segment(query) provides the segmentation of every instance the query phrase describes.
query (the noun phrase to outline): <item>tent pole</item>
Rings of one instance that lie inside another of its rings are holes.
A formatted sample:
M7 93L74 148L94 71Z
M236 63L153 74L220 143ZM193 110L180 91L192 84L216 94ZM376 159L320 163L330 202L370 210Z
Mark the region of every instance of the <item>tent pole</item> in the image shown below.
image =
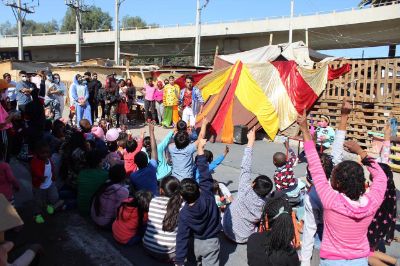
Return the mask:
M273 41L273 33L270 33L269 38L269 45L272 45Z

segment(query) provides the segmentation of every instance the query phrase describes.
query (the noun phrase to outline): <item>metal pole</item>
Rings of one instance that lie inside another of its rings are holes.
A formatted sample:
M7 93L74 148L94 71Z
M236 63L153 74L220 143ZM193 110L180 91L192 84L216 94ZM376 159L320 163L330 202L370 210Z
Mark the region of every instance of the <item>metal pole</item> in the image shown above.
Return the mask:
M197 4L196 23L196 31L195 46L194 66L199 66L200 64L200 52L201 26L201 13L200 0L197 0Z
M292 30L293 32L292 27L292 23L294 12L294 0L291 0L291 9L289 29L289 44L292 43L292 35L293 33Z
M119 65L120 63L120 36L119 17L119 10L120 2L119 0L115 0L115 39L114 60L116 65Z
M18 58L19 60L23 60L24 59L23 54L23 44L22 27L23 20L22 22L21 5L21 0L18 0Z
M269 45L272 45L273 41L273 33L270 33L269 40Z
M75 51L76 57L76 61L78 64L81 60L81 32L80 34L81 29L80 20L81 20L80 13L81 15L80 8L80 0L77 0L76 14L76 53Z
M309 45L309 39L308 28L306 28L305 31L305 41L307 48Z

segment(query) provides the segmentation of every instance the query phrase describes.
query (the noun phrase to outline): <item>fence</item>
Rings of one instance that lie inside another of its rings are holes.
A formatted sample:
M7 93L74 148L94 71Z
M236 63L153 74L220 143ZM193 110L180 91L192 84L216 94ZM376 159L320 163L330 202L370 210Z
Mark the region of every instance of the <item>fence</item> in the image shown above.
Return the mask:
M391 116L400 118L400 58L395 58L391 59L351 60L334 61L329 64L335 69L349 62L352 68L350 72L339 78L332 81L328 81L326 89L323 93L310 112L312 117L318 121L320 115L328 115L331 119L331 125L335 128L339 121L340 117L340 110L344 96L347 96L349 100L353 103L353 111L350 117L347 132L347 136L358 141L360 145L371 150L372 144L372 139L368 133L371 132L383 133L383 127ZM293 134L293 127L282 133L282 135Z

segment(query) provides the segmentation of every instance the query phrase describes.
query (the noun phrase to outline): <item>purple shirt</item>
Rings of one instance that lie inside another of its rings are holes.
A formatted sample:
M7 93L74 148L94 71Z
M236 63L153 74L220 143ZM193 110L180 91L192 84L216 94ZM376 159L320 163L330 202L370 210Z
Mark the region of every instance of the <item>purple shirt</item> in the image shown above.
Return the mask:
M111 223L115 218L117 214L117 210L123 200L129 197L129 189L120 184L114 184L107 188L104 193L100 197L100 207L99 216L97 216L93 205L92 203L91 210L91 216L94 222L100 226L105 226Z
M155 101L162 102L163 100L163 94L164 94L163 90L156 89L154 93L153 97Z
M156 88L155 86L151 86L147 84L144 87L145 99L149 101L153 101L154 99L154 93Z

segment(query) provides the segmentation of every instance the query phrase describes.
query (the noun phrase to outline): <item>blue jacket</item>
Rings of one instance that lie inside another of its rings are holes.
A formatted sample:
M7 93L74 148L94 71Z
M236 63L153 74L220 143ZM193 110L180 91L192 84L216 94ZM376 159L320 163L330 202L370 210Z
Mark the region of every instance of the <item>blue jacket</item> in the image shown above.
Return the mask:
M204 100L201 93L200 89L196 87L193 87L192 94L192 105L193 115L195 116L199 113L201 104L204 104ZM184 94L186 89L186 88L181 90L180 95L179 101L179 105L182 105L183 103Z
M221 155L218 157L209 164L209 169L210 173L214 173L212 172L222 163L225 158L225 156L223 155ZM200 179L200 175L199 171L195 165L194 169L194 173L193 176L194 176L197 183L199 183Z
M179 213L178 230L176 240L176 264L183 265L188 249L188 242L190 237L193 236L194 238L203 240L218 237L219 232L221 231L220 214L218 207L215 202L215 199L213 191L213 181L205 155L199 155L197 159L197 166L199 170L201 179L199 184L200 192L200 196L192 206L186 203Z
M27 95L21 92L22 89L25 88L34 89L32 90L37 89L35 85L32 83L28 81L21 81L16 84L16 98L18 105L23 105L27 104L32 101L32 99L31 95Z
M157 180L160 180L167 176L171 174L172 170L172 166L168 164L167 160L164 153L170 141L173 136L173 131L169 132L162 142L157 145L158 160L157 173Z
M89 93L88 89L86 85L81 85L76 78L76 76L75 75L73 82L73 83L70 88L71 90L71 96L74 101L74 104L78 104L78 89L84 89L84 99L87 101L89 97Z

